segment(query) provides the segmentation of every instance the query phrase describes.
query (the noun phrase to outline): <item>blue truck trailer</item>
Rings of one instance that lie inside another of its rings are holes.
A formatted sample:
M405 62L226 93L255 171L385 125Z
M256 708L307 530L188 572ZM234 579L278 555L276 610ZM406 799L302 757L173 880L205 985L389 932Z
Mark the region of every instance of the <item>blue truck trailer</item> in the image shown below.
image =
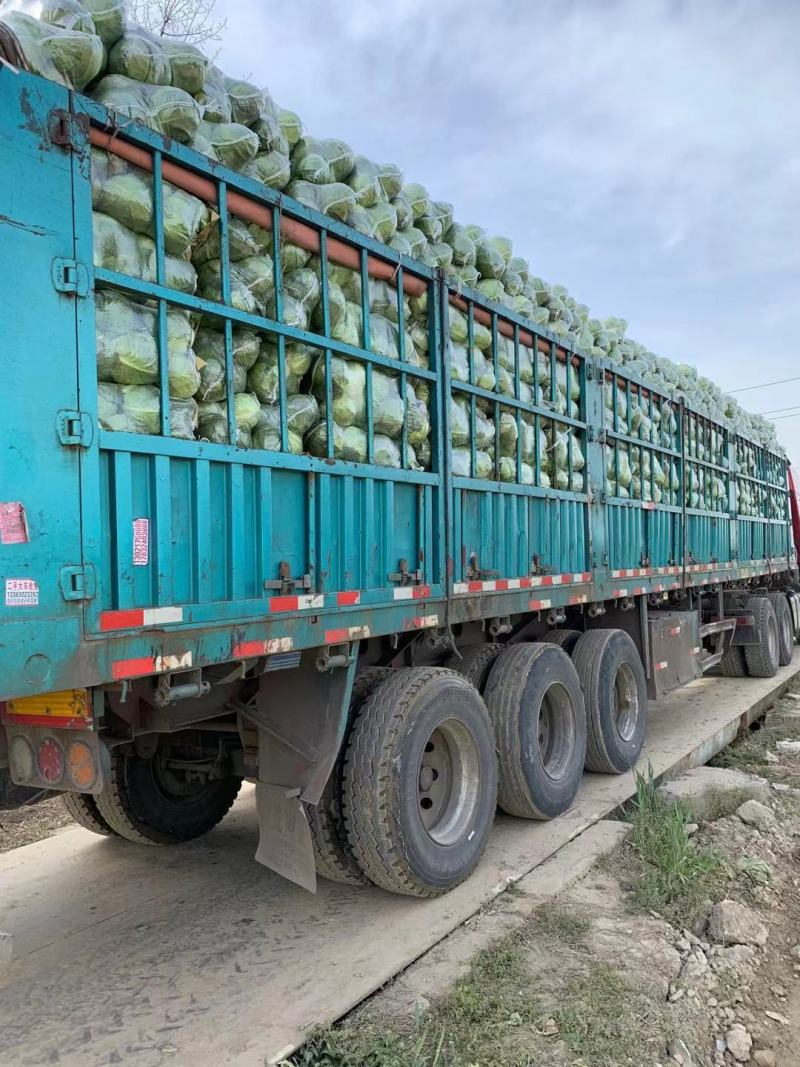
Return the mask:
M785 459L603 360L591 357L480 294L319 212L134 123L121 124L90 99L8 64L0 65L0 252L5 273L0 313L3 376L0 478L0 779L6 799L58 790L79 824L149 845L183 841L206 832L227 813L244 779L255 783L260 835L257 859L309 889L319 875L415 895L440 894L468 876L481 855L497 805L512 815L546 820L563 812L577 795L583 770L620 774L636 762L646 733L647 702L715 668L727 674L768 676L790 660L798 624L797 569ZM224 354L223 441L175 435L178 408L162 400L149 433L114 428L98 404L98 318L107 293L121 295L154 316L160 397L170 395L170 315L175 309L218 330ZM92 155L148 178L152 266L149 276L105 265L97 245ZM171 285L166 197L180 193L206 205L217 241L219 290L215 299ZM242 327L255 332L276 353L275 446L246 448L236 408L234 338ZM319 370L322 455L293 445L286 351L300 344L313 350ZM253 311L236 299L232 241L244 224L267 239L273 272L266 308ZM336 360L363 368L365 454L355 461L339 446L334 418ZM306 251L319 280L319 301L307 329L291 322L285 285L286 245ZM360 344L335 338L329 278L344 267L359 278ZM394 462L380 454L375 390L388 371L399 381L404 417ZM398 351L388 354L374 340L370 285L389 293ZM426 457L413 456L409 384L427 405ZM455 364L452 317L465 325L466 369ZM418 319L414 353L404 327L410 300ZM490 364L491 388L475 366L479 356ZM511 450L499 440L504 425L513 431ZM550 452L564 446L557 477ZM482 442L478 422L494 428Z

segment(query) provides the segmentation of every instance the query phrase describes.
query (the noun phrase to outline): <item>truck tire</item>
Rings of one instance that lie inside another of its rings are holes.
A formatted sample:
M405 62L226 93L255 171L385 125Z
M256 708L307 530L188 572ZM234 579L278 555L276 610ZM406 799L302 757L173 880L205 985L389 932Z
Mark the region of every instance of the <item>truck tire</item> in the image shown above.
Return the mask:
M754 677L773 677L777 672L779 661L779 638L778 625L774 608L769 598L765 596L752 596L745 602L745 610L753 613L756 633L759 640L759 644L743 646L749 674Z
M790 605L784 593L777 591L767 593L767 598L772 604L776 617L779 641L779 666L789 665L792 661L794 650L794 625Z
M221 821L232 805L241 787L241 778L234 776L190 785L188 790L178 788L170 779L170 774L162 769L158 752L150 759L122 752L117 748L111 748L111 767L108 782L96 799L98 812L114 832L133 842L151 845L164 845L184 842L205 834Z
M573 659L584 693L587 723L586 769L594 772L620 774L634 766L643 746L647 723L647 686L644 668L638 651L630 636L621 629L596 629L584 633L576 644Z
M498 803L506 813L523 818L546 820L563 813L575 798L582 776L586 744L586 719L580 681L571 660L561 648L549 643L525 643L509 647L495 662L487 684L485 697L495 731L499 765Z
M570 629L554 629L546 632L540 640L544 643L551 643L557 645L563 649L568 656L572 657L576 645L578 641L583 635L581 631Z
M104 836L117 836L114 831L99 812L94 795L74 792L64 792L61 798L67 811L74 821L84 828L96 834Z
M748 676L747 664L745 659L744 646L732 645L722 658L719 665L721 673L727 677L744 677Z
M351 849L368 879L391 892L420 897L437 897L463 881L475 868L483 852L494 817L497 793L497 766L492 728L485 705L475 688L462 676L445 668L425 667L396 670L367 698L351 732L344 765L343 782L344 814Z
M484 690L492 667L497 657L507 646L497 643L485 643L480 645L468 646L460 650L449 657L444 666L462 675L482 694Z
M355 676L351 697L349 721L341 751L317 805L307 806L306 812L311 833L316 871L318 875L336 883L354 885L366 885L370 882L361 869L350 848L345 827L342 806L342 775L344 756L350 731L366 699L375 688L382 683L391 672L390 668L370 666Z

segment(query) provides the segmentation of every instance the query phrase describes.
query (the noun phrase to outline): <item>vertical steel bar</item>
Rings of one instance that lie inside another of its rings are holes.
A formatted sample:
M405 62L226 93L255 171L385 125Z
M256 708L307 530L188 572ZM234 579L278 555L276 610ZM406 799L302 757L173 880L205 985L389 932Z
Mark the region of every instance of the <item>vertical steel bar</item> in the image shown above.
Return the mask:
M272 237L275 301L275 318L278 323L283 323L282 267L280 243L281 239L281 212L278 206L274 205L272 209ZM287 452L289 444L288 438L286 378L285 339L282 334L278 334L276 341L278 365L279 409L281 451Z

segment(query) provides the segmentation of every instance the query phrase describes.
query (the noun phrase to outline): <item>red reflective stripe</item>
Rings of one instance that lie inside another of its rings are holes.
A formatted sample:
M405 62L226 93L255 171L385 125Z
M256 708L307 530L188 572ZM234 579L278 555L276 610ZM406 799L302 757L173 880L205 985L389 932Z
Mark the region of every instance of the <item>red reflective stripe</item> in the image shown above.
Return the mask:
M543 576L541 580L541 585L546 586L553 586L553 576Z
M424 599L430 596L431 593L429 585L422 585L413 587L412 599Z
M483 583L480 581L469 581L467 584L467 588L468 592L479 592L483 590Z
M142 626L144 622L144 613L143 609L132 609L128 610L122 610L102 612L100 616L100 630L104 632L112 630L124 629Z
M349 638L349 628L340 628L342 629L330 630L325 631L325 639L326 643L340 643L347 642Z
M143 657L139 658L112 662L112 677L117 680L153 673L155 670L155 657Z
M270 598L270 611L276 612L296 610L298 609L299 598L296 596L290 596L274 597Z
M360 601L360 591L344 591L336 593L336 601L338 606L343 606L358 605Z
M255 640L240 643L234 646L233 651L233 656L237 658L259 657L264 655L266 642L263 640Z
M66 717L47 715L34 715L6 713L3 717L3 721L11 725L23 725L53 729L64 729L77 730L90 728L92 724L91 718L85 717Z

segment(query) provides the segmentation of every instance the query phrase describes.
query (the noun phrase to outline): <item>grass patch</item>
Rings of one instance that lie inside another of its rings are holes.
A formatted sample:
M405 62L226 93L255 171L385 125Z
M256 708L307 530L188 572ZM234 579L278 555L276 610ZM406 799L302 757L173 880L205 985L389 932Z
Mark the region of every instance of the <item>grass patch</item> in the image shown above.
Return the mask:
M515 1047L515 1036L523 1027L528 1029L542 1014L531 988L531 978L526 965L526 943L524 934L517 931L476 954L472 961L469 975L458 981L451 992L439 1000L408 1034L393 1034L387 1027L358 1023L316 1032L288 1064L292 1067L452 1067L456 1065L478 1063L483 1067L527 1067L530 1057Z
M617 971L605 965L595 965L586 975L575 980L567 989L563 1005L553 1012L561 1038L569 1050L591 1067L603 1067L628 1062L638 1061L648 1042L659 1043L659 1021L652 1017L652 1009L622 977Z
M656 788L651 767L646 777L636 773L636 795L627 816L632 828L626 843L641 863L642 870L632 886L632 897L635 907L645 911L656 911L677 927L690 926L707 899L720 899L724 893L726 870L723 860L714 853L694 846L687 836L685 828L689 818L684 809L674 802L668 801Z
M534 911L531 920L533 933L544 937L550 940L558 941L571 947L577 947L582 944L591 926L590 920L586 917L564 907L556 902L549 902L542 905Z

